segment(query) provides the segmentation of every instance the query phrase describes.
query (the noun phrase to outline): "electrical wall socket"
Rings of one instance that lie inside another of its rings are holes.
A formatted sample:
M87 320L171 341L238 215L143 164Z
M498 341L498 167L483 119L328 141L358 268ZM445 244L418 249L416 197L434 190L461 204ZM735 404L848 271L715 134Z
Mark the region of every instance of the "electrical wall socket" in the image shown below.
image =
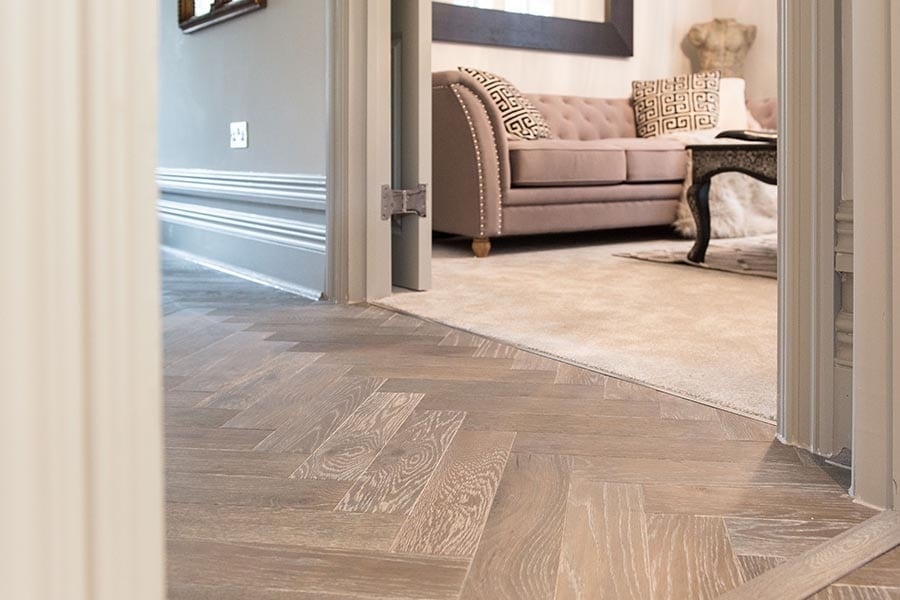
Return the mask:
M248 148L248 125L246 121L239 122L234 122L230 123L230 147L233 149L237 148L239 149Z

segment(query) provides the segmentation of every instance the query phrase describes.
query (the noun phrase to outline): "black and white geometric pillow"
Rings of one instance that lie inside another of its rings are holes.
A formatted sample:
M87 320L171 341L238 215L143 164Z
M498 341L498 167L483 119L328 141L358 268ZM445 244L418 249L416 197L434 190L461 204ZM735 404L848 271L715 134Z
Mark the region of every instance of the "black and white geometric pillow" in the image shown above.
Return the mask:
M487 94L499 111L507 133L511 139L533 140L551 138L552 134L549 125L542 114L513 84L501 77L482 70L466 67L459 67L459 70L470 75L486 90Z
M638 137L654 137L668 133L715 128L719 114L719 72L704 72L701 73L681 75L668 79L645 81L636 81L632 83L635 118Z

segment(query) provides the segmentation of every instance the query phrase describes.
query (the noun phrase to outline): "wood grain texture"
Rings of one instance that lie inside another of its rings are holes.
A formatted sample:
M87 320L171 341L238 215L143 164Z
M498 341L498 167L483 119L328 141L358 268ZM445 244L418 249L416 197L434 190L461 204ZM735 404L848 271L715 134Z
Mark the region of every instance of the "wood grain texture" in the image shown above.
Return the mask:
M461 432L456 434L452 444L443 457L398 534L393 547L394 552L466 557L471 557L477 548L483 528L508 457L515 434L503 432L481 433Z
M518 432L514 450L522 452L627 458L639 458L701 461L746 464L756 464L762 462L773 462L799 465L800 461L794 449L777 443L739 442L719 440L703 440L701 444L695 439L665 439L663 444L659 439L651 442L640 436L625 436L619 435L599 436L591 434L567 433L563 432L545 433Z
M277 388L268 389L265 394L254 396L254 401L241 412L226 423L225 427L242 428L264 428L274 430L283 425L286 419L306 409L315 398L337 382L347 373L348 367L321 365L312 364L280 380Z
M834 537L852 527L854 523L838 521L815 520L817 521L732 518L725 518L725 525L736 553L740 555L758 555L772 557L794 557Z
M384 379L367 377L365 378L343 377L313 395L305 397L298 409L288 412L282 412L282 420L273 433L260 443L256 449L263 452L290 452L311 453L330 437L347 418L352 413L384 383Z
M306 455L296 454L263 453L251 451L187 448L168 448L166 452L166 468L168 472L217 474L222 475L251 476L286 478L306 459Z
M173 539L168 544L168 579L174 586L187 581L196 585L219 586L239 586L275 590L291 590L316 594L338 593L366 599L454 600L466 573L467 562L447 558L400 556L390 554L290 546L241 544L199 540Z
M250 476L233 476L199 473L188 473L168 472L166 480L166 500L170 503L190 503L212 505L255 506L331 510L346 492L350 484L346 482L315 480L303 480Z
M806 598L827 587L832 583L878 556L900 545L900 513L893 511L885 511L802 554L764 573L723 598L752 598L756 600Z
M798 486L789 487L751 486L697 486L687 487L669 484L650 484L644 486L644 499L647 512L666 514L703 514L713 516L723 516L758 518L816 520L820 519L858 522L863 521L874 515L876 511L857 504L848 504L848 498L843 490Z
M354 411L321 446L314 451L291 477L301 479L323 479L353 481L362 475L377 455L411 413L423 395L378 393L373 394Z
M278 390L290 386L292 380L296 382L301 371L322 357L322 353L304 353L284 352L265 362L260 366L241 374L203 401L204 406L223 408L246 409L262 398L278 393Z
M689 515L649 515L647 525L651 575L654 583L654 592L652 597L657 599L688 598L699 600L718 598L721 594L742 584L742 574L735 557L722 518Z
M631 383L585 371L473 335L375 307L318 304L165 257L163 311L166 316L166 485L170 531L169 597L213 600L328 600L408 598L599 598L679 596L689 581L710 591L733 584L735 570L719 568L728 543L745 580L760 576L809 546L875 514L846 496L847 472L773 440L770 427ZM851 572L821 592L828 598L879 598L894 594L895 560L890 553ZM302 467L347 480L289 478ZM647 528L652 520L663 543L651 546ZM377 402L394 394L407 399L394 408Z
M894 590L872 586L852 586L840 585L834 584L810 597L810 600L898 600L900 594L894 592Z
M565 519L565 525L555 595L555 600L584 599L596 598L599 594L611 598L640 600L652 597L652 582L650 577L648 545L641 490L639 485L601 483L575 478L570 483Z
M480 598L513 599L526 600L552 598L555 592L566 505L569 476L569 467L566 457L519 454L511 454L506 467L478 548L472 563L460 599L465 600Z
M266 506L252 506L180 504L173 504L167 507L167 533L170 538L203 539L226 542L293 545L326 548L349 548L388 551L403 520L400 515L348 513L291 508L274 508Z
M900 591L900 546L878 557L840 579L837 583L847 585L880 586L893 588Z
M361 475L338 505L335 510L358 512L378 512L408 514L452 441L464 418L464 413L452 411L417 410L404 424L365 472Z

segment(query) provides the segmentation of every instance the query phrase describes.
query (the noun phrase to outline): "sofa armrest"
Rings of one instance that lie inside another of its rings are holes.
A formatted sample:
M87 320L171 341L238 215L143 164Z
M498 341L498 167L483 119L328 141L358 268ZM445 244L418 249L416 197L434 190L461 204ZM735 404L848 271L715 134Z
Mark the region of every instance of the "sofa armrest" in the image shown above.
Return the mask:
M510 172L507 136L499 112L480 85L470 75L457 71L447 71L433 74L433 226L435 230L473 237L490 237L503 234L503 201L510 187Z

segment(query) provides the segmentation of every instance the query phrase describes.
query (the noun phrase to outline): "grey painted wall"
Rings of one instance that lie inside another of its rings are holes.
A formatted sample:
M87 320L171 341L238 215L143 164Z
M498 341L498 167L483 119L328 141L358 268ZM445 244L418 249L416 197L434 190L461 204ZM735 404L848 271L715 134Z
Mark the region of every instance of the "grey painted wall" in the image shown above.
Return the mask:
M160 43L159 166L169 167L312 174L324 175L326 171L326 0L270 0L266 9L187 35L182 33L177 24L177 0L161 0ZM229 122L249 121L250 148L244 150L229 149Z
M191 34L183 34L177 24L177 0L160 0L159 105L158 176L163 245L213 264L314 297L324 289L326 262L325 252L327 135L327 0L269 0L267 8ZM229 122L248 121L249 149L229 148Z

